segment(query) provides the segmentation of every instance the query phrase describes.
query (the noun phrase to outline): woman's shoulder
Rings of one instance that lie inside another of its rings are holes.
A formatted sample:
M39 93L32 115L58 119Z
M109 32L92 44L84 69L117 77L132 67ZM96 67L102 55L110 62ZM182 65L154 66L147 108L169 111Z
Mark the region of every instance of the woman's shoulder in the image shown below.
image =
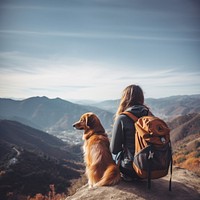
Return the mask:
M126 114L122 113L118 115L115 121L115 124L120 124L120 123L124 124L128 119L129 121L129 118Z
M120 120L118 121L126 119L127 117L128 116L123 113L122 112L119 116L118 114L117 120Z
M136 116L139 117L143 116L148 115L149 111L149 108L147 106L143 105L136 105L134 106L133 106L127 109L126 111L130 112Z

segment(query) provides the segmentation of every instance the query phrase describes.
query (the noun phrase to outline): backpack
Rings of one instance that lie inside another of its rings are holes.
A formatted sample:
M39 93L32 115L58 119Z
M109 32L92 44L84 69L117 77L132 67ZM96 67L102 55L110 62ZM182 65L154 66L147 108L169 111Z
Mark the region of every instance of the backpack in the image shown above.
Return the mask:
M148 188L151 189L151 179L155 179L163 177L167 175L169 170L170 165L170 172L169 191L171 191L172 166L172 152L170 138L170 130L165 122L161 119L157 117L153 116L145 116L138 118L129 112L124 112L121 114L124 114L131 118L134 122L135 130L135 155L129 155L132 159L133 168L138 176L143 179L148 179Z

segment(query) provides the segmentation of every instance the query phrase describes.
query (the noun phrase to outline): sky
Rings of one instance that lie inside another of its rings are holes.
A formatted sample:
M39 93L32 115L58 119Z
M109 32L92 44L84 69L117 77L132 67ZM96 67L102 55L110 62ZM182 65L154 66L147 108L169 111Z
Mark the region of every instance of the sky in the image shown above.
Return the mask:
M136 84L141 86L144 92L145 98L160 98L178 95L185 95L200 94L200 0L75 0L0 0L0 98L7 98L23 99L35 96L46 96L50 98L61 98L67 100L91 100L100 101L120 98L124 88L131 84Z

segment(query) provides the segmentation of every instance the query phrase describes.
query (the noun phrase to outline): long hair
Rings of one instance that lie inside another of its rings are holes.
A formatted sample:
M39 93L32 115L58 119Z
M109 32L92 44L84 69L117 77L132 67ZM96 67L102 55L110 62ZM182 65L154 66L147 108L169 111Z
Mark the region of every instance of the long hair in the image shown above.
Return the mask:
M119 106L115 115L115 119L123 112L128 108L133 106L136 105L143 105L144 103L144 95L142 90L140 86L136 85L129 85L123 90L122 95Z

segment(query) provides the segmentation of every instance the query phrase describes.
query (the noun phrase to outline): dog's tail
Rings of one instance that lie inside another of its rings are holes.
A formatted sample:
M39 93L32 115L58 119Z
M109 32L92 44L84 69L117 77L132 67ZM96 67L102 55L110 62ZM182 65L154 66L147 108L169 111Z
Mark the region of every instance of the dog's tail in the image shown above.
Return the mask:
M121 179L119 167L117 165L113 164L111 166L110 164L104 173L103 176L100 181L95 184L95 186L106 186L113 185L117 184L120 180Z

